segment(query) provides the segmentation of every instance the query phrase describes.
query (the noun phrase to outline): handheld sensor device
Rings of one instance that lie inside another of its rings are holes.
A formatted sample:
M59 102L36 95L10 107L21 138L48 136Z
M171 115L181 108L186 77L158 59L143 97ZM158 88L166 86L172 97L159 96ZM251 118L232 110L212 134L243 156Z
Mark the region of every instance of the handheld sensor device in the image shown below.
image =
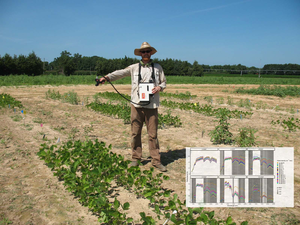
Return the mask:
M150 97L153 96L152 90L154 87L154 83L140 83L139 86L139 98L140 102L148 102L150 101Z

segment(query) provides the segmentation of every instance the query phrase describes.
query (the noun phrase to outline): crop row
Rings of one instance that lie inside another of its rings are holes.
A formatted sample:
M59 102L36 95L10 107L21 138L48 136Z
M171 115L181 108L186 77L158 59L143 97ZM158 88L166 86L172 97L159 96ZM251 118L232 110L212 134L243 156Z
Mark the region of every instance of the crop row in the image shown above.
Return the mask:
M127 217L126 211L130 209L130 203L126 202L122 204L117 198L119 190L114 187L120 186L140 197L147 199L152 203L148 205L156 215L158 220L169 219L175 224L196 224L201 221L205 224L235 224L229 216L226 221L220 220L219 221L214 218L214 212L203 211L203 208L184 208L185 203L179 200L177 194L170 194L174 191L160 187L163 181L170 178L161 173L154 175L153 173L154 169L141 171L139 167L128 167L130 162L125 160L123 156L110 152L111 146L107 148L103 142L89 140L85 142L77 141L73 142L69 141L57 149L56 145L49 146L46 144L42 144L38 155L54 173L60 180L63 180L67 190L71 192L78 198L82 205L89 207L90 210L99 217L99 221L103 224L127 224L133 222L133 219ZM140 221L143 221L142 225L149 225L156 224L156 219L150 216L146 216L146 212L140 212ZM247 225L247 222L242 223Z
M219 117L221 113L222 114L226 113L230 118L238 118L243 117L250 116L254 113L235 110L231 110L222 108L218 108L214 109L212 105L208 105L208 104L201 105L198 103L194 103L184 102L182 103L176 102L169 100L163 100L162 102L161 100L161 105L169 108L174 109L178 108L182 110L191 110L197 113L204 114L202 115L209 116L214 116Z
M129 124L131 120L130 115L131 115L130 111L131 111L130 107L125 103L124 102L120 104L103 103L95 101L85 106L95 111L101 112L103 114L110 116L114 116L120 119L123 119L124 124ZM165 127L166 126L170 126L179 127L183 124L182 123L179 117L175 116L172 116L169 112L168 114L162 115L163 114L158 114L158 126L160 129Z

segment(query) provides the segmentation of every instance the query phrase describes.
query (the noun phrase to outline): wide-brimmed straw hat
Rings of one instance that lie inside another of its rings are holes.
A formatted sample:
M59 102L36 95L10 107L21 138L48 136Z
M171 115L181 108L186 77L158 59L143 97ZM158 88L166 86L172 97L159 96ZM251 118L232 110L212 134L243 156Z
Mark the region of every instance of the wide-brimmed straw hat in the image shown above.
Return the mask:
M145 42L144 41L139 49L135 49L134 52L135 55L140 56L141 56L141 52L140 51L144 49L151 49L152 51L151 50L151 55L153 55L158 51L153 47L151 47L149 43Z

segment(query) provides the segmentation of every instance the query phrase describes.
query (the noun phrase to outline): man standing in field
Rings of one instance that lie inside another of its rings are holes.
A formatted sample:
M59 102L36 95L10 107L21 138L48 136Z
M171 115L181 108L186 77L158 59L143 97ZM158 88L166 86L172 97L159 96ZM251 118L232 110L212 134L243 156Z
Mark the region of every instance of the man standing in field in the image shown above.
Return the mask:
M129 66L122 70L118 70L111 73L100 79L101 84L105 82L105 80L114 81L123 78L127 76L131 76L131 82L132 86L131 91L131 126L132 138L131 142L132 150L132 161L130 166L137 166L142 157L142 149L141 134L144 121L147 127L149 148L150 154L152 158L152 165L163 172L167 171L166 167L161 164L158 137L157 139L158 121L159 92L164 90L166 87L166 79L162 67L157 63L152 62L151 58L157 51L155 48L150 46L147 42L143 42L140 48L134 49L134 54L142 57L140 62ZM140 83L145 83L143 82L149 83L153 82L155 87L151 90L153 95L150 99L150 103L148 105L140 103L139 88Z

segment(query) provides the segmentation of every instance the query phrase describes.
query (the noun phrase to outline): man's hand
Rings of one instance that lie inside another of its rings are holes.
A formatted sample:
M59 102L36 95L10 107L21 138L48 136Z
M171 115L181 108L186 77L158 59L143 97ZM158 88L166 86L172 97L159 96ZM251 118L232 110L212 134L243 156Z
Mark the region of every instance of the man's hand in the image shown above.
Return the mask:
M105 78L103 77L100 78L99 81L102 85L103 84L107 81L105 80L109 80L109 79L106 75Z
M154 94L161 91L161 87L159 86L154 87L152 90L153 95Z

